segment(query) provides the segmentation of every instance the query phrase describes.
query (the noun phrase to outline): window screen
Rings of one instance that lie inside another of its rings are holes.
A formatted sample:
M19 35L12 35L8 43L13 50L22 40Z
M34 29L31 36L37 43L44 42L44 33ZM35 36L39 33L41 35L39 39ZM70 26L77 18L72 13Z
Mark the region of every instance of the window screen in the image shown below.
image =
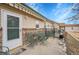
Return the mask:
M16 39L19 38L19 17L18 17L7 15L7 34L8 40Z

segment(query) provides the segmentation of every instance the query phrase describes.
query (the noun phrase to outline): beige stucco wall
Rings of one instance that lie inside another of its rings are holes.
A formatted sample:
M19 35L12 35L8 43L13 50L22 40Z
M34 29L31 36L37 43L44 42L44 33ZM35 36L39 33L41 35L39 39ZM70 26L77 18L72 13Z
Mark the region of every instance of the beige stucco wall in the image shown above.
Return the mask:
M51 22L47 21L46 22L46 28L53 28L53 24Z
M17 9L10 7L6 5L1 5L0 8L3 9L13 12L17 13L18 14L22 15L22 28L35 28L36 26L36 21L39 21L39 26L40 28L44 28L44 22L38 19L31 16L27 16L29 15L19 10L17 12Z
M59 29L59 25L55 23L54 24L54 28Z
M36 23L38 22L39 23L39 27L42 28L44 28L44 21L40 21L40 20L27 15L23 15L22 28L36 28Z
M75 27L75 25L72 30L72 27L65 27L65 31L79 31L79 26Z

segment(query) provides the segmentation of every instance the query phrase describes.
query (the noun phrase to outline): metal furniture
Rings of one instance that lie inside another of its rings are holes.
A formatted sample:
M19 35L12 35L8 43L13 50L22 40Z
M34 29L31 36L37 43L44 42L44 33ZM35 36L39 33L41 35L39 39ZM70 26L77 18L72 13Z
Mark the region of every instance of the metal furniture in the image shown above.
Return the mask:
M9 48L5 46L0 46L0 55L10 55Z

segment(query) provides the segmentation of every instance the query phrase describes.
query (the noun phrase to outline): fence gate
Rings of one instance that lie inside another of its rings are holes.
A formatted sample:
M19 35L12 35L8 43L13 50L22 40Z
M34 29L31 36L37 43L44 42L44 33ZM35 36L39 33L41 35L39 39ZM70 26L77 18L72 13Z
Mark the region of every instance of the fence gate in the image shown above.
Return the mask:
M58 38L59 36L59 31L56 27L54 30L55 31L54 36L54 37Z

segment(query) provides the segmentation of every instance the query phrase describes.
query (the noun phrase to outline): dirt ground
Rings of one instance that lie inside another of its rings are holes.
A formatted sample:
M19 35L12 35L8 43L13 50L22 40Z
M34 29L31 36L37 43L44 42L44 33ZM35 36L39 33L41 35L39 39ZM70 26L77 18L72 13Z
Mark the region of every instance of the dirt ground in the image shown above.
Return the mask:
M60 39L50 37L44 44L39 44L33 47L27 47L27 50L21 53L20 55L66 55L66 54L65 51L66 53L66 48L64 43L63 42L63 41L58 40Z

